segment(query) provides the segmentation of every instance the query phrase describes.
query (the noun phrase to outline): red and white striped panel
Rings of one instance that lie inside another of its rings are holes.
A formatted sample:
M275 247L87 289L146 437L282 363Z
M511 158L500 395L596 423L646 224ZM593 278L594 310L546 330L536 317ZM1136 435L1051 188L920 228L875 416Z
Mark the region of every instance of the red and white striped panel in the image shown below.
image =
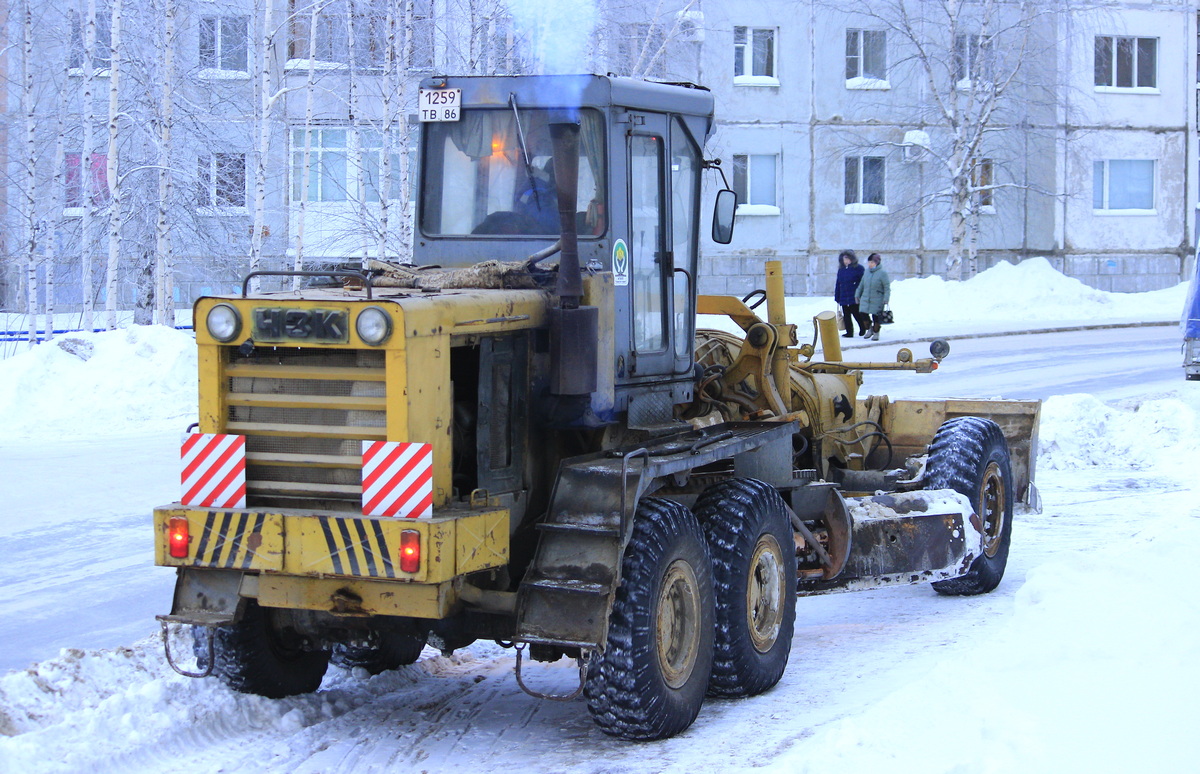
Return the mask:
M240 435L191 433L184 436L181 449L182 465L182 505L222 508L246 508L246 481L245 472L246 454L245 437Z
M431 444L376 441L363 441L363 463L362 472L363 496L363 515L414 518L432 516L433 482L432 449Z

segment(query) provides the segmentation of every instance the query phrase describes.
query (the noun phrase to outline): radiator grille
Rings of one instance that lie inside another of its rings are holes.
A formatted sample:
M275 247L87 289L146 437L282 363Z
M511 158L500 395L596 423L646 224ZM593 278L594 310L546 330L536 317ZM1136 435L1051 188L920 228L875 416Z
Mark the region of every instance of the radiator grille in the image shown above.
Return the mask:
M386 411L385 352L363 350L275 349L243 357L230 349L226 366L227 430L247 437L247 495L249 507L301 507L319 510L358 511L361 503L361 440L386 440Z

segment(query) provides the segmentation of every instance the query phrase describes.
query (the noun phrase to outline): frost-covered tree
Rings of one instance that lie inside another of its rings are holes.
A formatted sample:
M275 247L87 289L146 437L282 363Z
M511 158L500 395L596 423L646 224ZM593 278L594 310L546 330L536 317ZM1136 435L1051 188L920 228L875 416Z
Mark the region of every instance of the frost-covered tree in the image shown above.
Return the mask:
M949 248L945 271L947 278L961 278L964 266L973 274L978 251L979 216L997 189L1029 185L1013 176L1003 181L999 173L1020 154L1020 138L1046 120L1038 111L1048 111L1052 122L1056 77L1054 46L1062 15L1068 10L1065 0L839 0L829 5L846 14L850 26L869 28L862 33L886 36L886 55L896 59L886 67L920 83L920 97L909 106L907 120L914 129L903 144L906 157L926 163L934 186L915 198L917 209L945 214L949 227ZM859 43L858 51L870 55L869 40ZM892 217L912 215L912 207ZM859 79L874 77L864 69Z

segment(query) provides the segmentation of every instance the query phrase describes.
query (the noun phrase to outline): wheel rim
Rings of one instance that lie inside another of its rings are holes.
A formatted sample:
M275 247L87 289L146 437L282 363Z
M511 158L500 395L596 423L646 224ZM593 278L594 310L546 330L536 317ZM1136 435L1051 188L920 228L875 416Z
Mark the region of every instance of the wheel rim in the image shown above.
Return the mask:
M699 632L701 602L698 583L693 568L685 560L675 560L665 574L658 601L656 616L656 635L659 666L665 681L671 688L681 688L690 676L697 659L700 641Z
M773 535L765 534L758 539L750 564L746 588L746 611L748 628L755 649L762 654L768 652L777 640L783 622L785 606L786 582L783 569L784 565L781 547Z
M984 553L990 558L994 558L999 550L1002 542L1001 538L1005 527L1006 511L1006 501L1003 476L998 465L994 461L987 466L982 478L980 490L980 501L984 543Z

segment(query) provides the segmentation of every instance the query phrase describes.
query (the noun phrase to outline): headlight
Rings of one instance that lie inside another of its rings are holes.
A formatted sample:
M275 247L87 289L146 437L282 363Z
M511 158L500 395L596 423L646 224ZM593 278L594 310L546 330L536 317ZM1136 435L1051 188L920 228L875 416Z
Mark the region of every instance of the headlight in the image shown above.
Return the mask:
M378 307L368 307L358 314L356 321L356 331L358 335L365 343L375 346L382 344L391 335L391 321L389 315L382 309Z
M208 332L217 340L224 343L234 340L240 332L241 326L240 316L234 308L226 304L218 304L209 311L206 320Z

